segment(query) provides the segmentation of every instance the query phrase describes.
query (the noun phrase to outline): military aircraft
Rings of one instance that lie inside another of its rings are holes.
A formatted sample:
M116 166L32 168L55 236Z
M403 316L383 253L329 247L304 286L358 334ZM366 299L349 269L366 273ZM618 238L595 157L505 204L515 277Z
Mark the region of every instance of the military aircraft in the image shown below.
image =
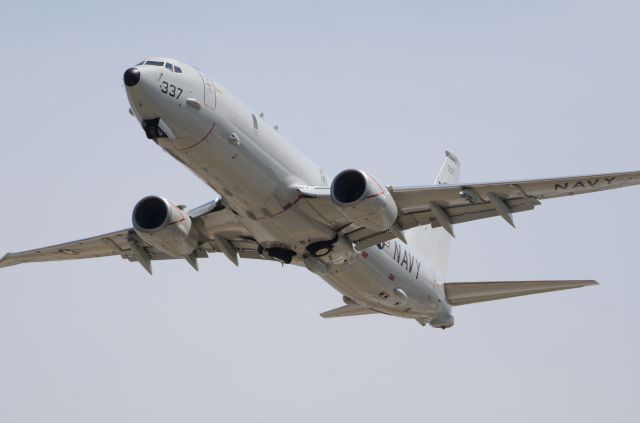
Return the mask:
M329 183L324 172L287 142L275 128L199 69L169 58L153 57L125 70L123 79L132 115L137 119L147 137L196 174L221 197L190 210L158 195L142 198L133 209L131 228L72 242L6 255L0 261L0 267L30 262L78 259L117 255L142 265L150 274L154 260L183 259L198 270L198 260L219 251L237 266L240 258L257 259L307 267L343 295L344 305L321 314L325 318L381 313L417 320L421 324L443 329L453 326L452 306L594 285L594 280L471 282L446 282L446 273L454 224L498 216L513 226L513 213L534 209L543 200L640 184L640 171L536 180L459 184L460 161L449 151L433 185L410 187L387 186L359 168L343 170Z

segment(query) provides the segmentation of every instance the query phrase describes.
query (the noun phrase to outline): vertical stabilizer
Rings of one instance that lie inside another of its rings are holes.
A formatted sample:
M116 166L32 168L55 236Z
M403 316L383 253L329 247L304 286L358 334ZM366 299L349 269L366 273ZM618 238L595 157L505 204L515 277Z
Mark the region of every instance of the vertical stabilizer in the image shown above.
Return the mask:
M449 225L445 230L445 227L432 228L429 226L418 227L405 231L405 234L408 244L413 251L421 255L434 271L439 282L445 280L449 259L451 242L453 235L453 228ZM438 174L434 184L454 184L458 182L460 171L460 163L453 153L446 151L446 158ZM448 218L445 212L435 203L432 207L433 214L444 213L439 219L447 226L445 222Z

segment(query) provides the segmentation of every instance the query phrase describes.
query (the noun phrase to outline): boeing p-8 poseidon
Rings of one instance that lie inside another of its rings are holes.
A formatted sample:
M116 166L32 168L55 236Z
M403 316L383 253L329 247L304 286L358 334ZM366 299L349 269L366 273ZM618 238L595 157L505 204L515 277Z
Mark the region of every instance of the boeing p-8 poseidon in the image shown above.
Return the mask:
M321 277L343 295L344 305L321 314L326 318L378 313L408 318L442 329L453 326L452 306L593 285L593 280L520 281L453 283L445 281L451 239L455 224L498 216L513 225L512 213L532 210L543 200L640 184L640 172L631 172L547 179L474 184L459 184L460 161L449 151L433 185L410 187L387 186L364 170L348 169L338 174L329 184L324 172L287 142L276 130L224 88L198 69L168 58L150 58L125 71L124 80L131 114L139 121L147 137L193 171L221 197L189 211L160 196L142 198L133 209L133 227L99 236L30 251L6 254L0 261L0 267L30 262L89 258L116 255L142 265L150 274L154 260L183 259L197 269L197 260L219 251L237 266L240 258L258 259L302 266Z

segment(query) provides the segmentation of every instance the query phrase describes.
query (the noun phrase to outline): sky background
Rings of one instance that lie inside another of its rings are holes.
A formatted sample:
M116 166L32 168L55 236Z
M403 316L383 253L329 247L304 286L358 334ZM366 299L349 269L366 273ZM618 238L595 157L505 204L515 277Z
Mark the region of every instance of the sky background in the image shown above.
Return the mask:
M448 148L462 160L462 181L472 182L561 176L640 169L640 106L640 4L636 1L588 1L242 2L113 2L1 2L0 11L2 151L0 155L0 252L34 248L129 227L132 207L144 195L157 194L193 207L216 196L201 181L148 140L130 114L121 78L124 70L148 56L163 55L196 65L280 128L281 133L333 175L349 166L368 170L386 185L431 184ZM138 265L117 258L17 266L0 270L0 422L237 422L420 421L529 422L552 421L638 421L637 385L640 374L638 255L640 187L545 202L533 212L515 215L516 231L499 218L457 225L449 272L451 281L595 278L602 284L598 287L454 308L457 324L447 332L419 326L415 321L377 315L323 321L318 314L341 304L341 296L305 269L244 260L237 270L222 254L201 262L198 274L184 261L156 263L153 278Z

